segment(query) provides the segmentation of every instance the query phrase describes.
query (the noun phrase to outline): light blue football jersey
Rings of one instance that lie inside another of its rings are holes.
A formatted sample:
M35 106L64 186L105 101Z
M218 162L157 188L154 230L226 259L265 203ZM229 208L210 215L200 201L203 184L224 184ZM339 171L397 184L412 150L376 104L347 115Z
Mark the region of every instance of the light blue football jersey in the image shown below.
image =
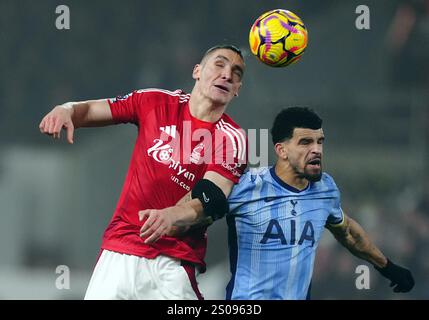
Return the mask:
M320 240L326 224L341 224L344 218L340 203L340 193L332 177L324 172L320 181L310 183L306 189L300 191L284 183L275 173L274 167L266 167L250 170L242 176L239 183L235 185L229 197L230 212L227 216L229 231L228 240L229 246L231 278L226 290L226 299L252 300L303 299L308 298L317 246Z

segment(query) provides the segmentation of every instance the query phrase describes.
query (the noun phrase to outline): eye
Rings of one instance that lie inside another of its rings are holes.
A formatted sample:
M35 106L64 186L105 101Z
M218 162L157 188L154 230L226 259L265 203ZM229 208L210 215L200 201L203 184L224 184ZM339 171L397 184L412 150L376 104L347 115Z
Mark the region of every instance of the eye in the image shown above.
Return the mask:
M299 141L299 144L302 145L307 145L311 143L311 140L307 139L303 139Z
M234 71L234 75L239 79L237 80L241 80L242 76L242 74L239 70L235 70L237 71Z

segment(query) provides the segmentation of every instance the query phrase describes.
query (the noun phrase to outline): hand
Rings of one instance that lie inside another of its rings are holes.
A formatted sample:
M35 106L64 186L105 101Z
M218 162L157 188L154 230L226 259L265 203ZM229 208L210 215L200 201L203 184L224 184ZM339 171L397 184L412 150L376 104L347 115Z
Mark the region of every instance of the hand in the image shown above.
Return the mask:
M139 220L142 221L147 218L140 230L140 237L147 237L144 243L151 243L155 242L162 236L169 234L174 234L175 230L174 225L174 207L170 207L160 210L152 209L148 209L139 211Z
M171 229L166 235L170 237L179 237L184 235L191 227L189 226L175 226L173 225Z
M56 107L44 117L39 125L40 131L43 133L53 136L54 139L59 139L61 131L64 127L67 131L67 139L70 144L73 144L73 139L74 127L71 116L72 112L71 105L69 104L64 104Z
M396 265L389 260L388 259L387 265L382 268L375 266L376 270L377 270L385 277L391 281L390 287L394 287L393 292L409 292L413 288L415 283L413 277L411 273L408 269Z

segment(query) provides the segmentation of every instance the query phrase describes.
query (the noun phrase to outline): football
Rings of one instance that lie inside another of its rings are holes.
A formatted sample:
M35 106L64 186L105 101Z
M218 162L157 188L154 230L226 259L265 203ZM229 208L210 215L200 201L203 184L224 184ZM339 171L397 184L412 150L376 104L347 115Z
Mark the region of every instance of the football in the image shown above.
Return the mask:
M308 35L307 30L302 20L295 14L290 11L282 9L276 9L267 12L258 17L251 27L249 35L249 43L251 51L258 59L267 65L274 67L284 67L296 62L300 59L306 48L308 39Z

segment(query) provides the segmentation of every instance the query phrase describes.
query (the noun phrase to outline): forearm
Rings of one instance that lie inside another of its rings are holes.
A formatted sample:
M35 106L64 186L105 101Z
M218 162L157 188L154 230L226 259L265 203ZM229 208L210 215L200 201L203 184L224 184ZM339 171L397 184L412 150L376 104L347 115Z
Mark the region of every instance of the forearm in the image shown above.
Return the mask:
M233 183L227 179L222 177L218 173L213 173L212 178L225 188L220 187L211 181L205 178L199 181L193 188L192 193L188 193L173 206L161 210L153 209L147 209L139 211L139 220L142 221L146 220L140 230L140 237L145 238L145 243L151 243L156 241L161 236L169 234L173 227L177 227L198 226L211 224L215 220L223 217L228 211L228 203L226 197L228 195ZM222 179L216 179L217 175ZM227 193L223 190L227 190Z
M211 218L206 216L204 213L202 204L200 200L196 199L192 199L192 194L193 193L189 192L176 203L176 206L187 209L184 211L187 212L185 215L180 217L180 221L178 221L174 224L177 226L197 227L202 226L209 225L213 222Z
M90 127L103 126L111 124L112 122L110 111L107 107L107 100L103 99L99 100L94 100L75 102L69 102L59 106L61 108L67 110L70 114L73 124L75 128L84 127Z
M378 271L385 277L389 279L395 287L393 288L394 292L408 292L414 287L414 280L411 272L407 269L396 265L386 258L383 254L372 242L361 226L355 221L344 214L344 219L342 223L338 225L327 225L328 228L339 242L349 250L352 254L373 264Z
M206 216L204 213L203 207L201 201L198 199L191 199L189 198L185 200L178 202L177 207L180 208L180 214L177 214L176 221L173 225L180 226L189 226L209 224Z
M145 238L145 243L151 243L157 240L162 235L178 236L182 235L189 230L191 226L196 225L203 216L204 218L202 203L197 199L193 199L193 200L160 210L150 209L139 211L139 220L142 221L146 220L140 230L140 237Z
M344 246L354 255L369 262L374 265L378 267L384 267L387 263L387 259L379 249L375 246L361 226L356 222L348 217L348 229L345 237L341 238L337 238L343 246Z

